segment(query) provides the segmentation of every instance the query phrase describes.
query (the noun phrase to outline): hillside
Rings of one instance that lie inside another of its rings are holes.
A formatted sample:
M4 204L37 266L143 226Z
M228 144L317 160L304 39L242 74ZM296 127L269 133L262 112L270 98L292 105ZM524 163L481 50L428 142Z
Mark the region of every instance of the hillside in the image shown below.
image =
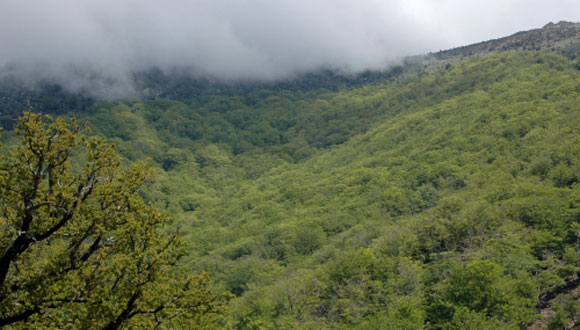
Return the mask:
M305 93L262 92L254 98L209 96L186 102L163 100L122 104L100 103L80 117L92 124L94 130L109 137L130 160L152 156L160 174L145 196L178 217L192 249L188 261L193 270L210 270L219 287L240 296L232 301L232 315L223 321L225 328L374 328L386 322L410 329L429 324L429 328L522 327L533 322L543 293L557 291L578 272L573 224L578 215L578 185L579 73L574 62L555 54L530 52L506 52L483 59L473 59L443 71L394 84L334 92L322 90Z
M160 75L150 79L160 86L149 97L131 101L105 102L57 89L46 92L7 91L3 99L11 108L2 112L3 123L8 127L26 93L37 93L30 105L53 104L52 113L72 115L115 144L127 163L149 158L159 175L142 193L145 198L177 218L191 250L184 263L193 272L210 271L218 292L226 289L236 295L218 327L229 329L378 329L387 324L393 329L515 329L528 327L539 319L542 308L552 307L554 317L542 323L555 329L580 316L580 307L574 299L556 296L575 287L580 269L578 253L580 206L580 63L577 54L579 24L560 23L507 38L436 54L434 61L406 64L394 70L346 78L330 73L309 76L292 84L233 86L197 82L177 88ZM2 137L10 142L10 131ZM199 92L197 83L207 86Z
M459 328L479 328L486 326L521 327L533 320L540 293L555 290L577 272L573 223L578 215L578 87L578 72L565 58L527 53L509 53L483 60L473 61L451 71L423 78L411 91L420 92L435 84L440 100L430 105L412 106L365 134L335 148L322 152L302 164L282 166L232 191L226 191L209 207L200 206L191 236L201 254L194 263L204 269L211 269L230 291L243 295L238 302L234 323L237 327L259 321L272 327L374 327L378 324L401 322L401 328L416 328L425 321L433 329L453 326ZM457 94L453 91L472 81L476 86ZM382 96L386 89L376 88L375 92Z

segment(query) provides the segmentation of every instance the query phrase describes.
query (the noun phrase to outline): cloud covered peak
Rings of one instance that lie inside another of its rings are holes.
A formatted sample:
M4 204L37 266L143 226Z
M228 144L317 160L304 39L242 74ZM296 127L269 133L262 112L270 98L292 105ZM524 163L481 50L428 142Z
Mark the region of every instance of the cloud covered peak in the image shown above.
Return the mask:
M71 87L102 83L103 78L117 88L129 82L129 72L148 70L153 67L167 71L176 70L223 79L273 80L295 73L324 68L352 71L384 68L401 56L446 48L511 33L523 28L539 27L550 20L573 19L569 13L580 13L580 3L564 0L558 5L535 0L488 1L478 5L455 0L315 0L166 0L162 1L152 0L4 0L0 5L0 63L4 71L25 79L53 79Z

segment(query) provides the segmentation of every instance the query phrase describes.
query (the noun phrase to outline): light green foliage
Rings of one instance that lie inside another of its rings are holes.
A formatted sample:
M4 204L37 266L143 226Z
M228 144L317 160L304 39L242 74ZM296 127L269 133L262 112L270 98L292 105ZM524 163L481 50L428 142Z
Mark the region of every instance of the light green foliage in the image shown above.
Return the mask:
M224 305L210 292L208 274L197 275L187 274L176 264L185 251L179 234L172 229L167 235L163 229L168 222L168 216L158 211L138 195L139 188L154 174L141 162L123 170L113 147L103 140L82 135L76 123L25 112L17 129L22 141L22 146L8 152L0 164L0 325L21 329L65 328L70 329L171 328L178 324L196 327L213 327L211 320L224 310ZM80 147L85 158L78 173L71 170L72 154Z
M476 260L467 264L453 268L448 279L444 280L444 285L441 291L440 302L436 303L443 306L433 308L448 308L452 306L453 319L468 317L473 312L493 317L513 326L521 326L529 322L530 315L529 309L533 308L535 295L533 284L524 282L512 275L506 275L504 269L493 261L485 260ZM464 313L469 310L469 314Z
M277 89L244 94L195 96L184 101L160 100L114 104L101 103L83 115L97 133L112 137L127 160L151 157L159 172L156 182L140 190L145 199L175 215L182 227L191 252L183 261L191 271L210 270L218 288L236 293L230 304L233 313L220 319L222 328L243 329L508 329L525 328L536 319L538 301L545 293L559 290L578 273L577 228L580 218L580 73L573 62L551 53L506 52L483 58L466 60L434 74L421 73L396 83L333 92L324 89L293 93ZM106 118L117 118L132 129L117 129Z

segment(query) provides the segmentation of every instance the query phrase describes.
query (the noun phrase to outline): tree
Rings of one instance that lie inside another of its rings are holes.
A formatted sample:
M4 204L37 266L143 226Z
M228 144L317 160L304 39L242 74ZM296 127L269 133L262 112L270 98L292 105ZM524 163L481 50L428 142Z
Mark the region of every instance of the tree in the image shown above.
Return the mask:
M169 229L168 217L143 200L137 191L154 174L142 163L123 169L113 146L98 138L89 138L81 133L75 120L66 121L28 112L20 118L16 132L22 139L22 146L3 152L4 156L0 161L0 327L10 325L14 328L76 328L95 329L189 327L200 328L211 327L214 318L225 311L224 301L212 294L208 274L194 275L186 273L177 263L185 251L178 232Z

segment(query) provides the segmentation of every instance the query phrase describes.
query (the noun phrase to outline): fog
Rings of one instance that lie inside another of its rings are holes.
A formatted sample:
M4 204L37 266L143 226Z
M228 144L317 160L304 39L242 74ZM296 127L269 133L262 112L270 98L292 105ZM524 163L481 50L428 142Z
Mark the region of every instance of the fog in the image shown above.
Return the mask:
M274 80L297 73L324 68L355 72L366 69L383 69L396 62L403 56L434 51L504 36L523 30L540 27L551 21L580 21L580 1L494 0L483 1L436 0L163 0L0 0L0 71L30 83L44 79L60 82L70 89L100 89L121 95L130 90L130 72L147 70L154 67L167 71L176 70L194 75L230 80Z

